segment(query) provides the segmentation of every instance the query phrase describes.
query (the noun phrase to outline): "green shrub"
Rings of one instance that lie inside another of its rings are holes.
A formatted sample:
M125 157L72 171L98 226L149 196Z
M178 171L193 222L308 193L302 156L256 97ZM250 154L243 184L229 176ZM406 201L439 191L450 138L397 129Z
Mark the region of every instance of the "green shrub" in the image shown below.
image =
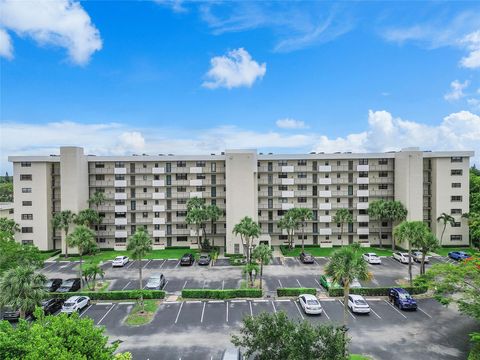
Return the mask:
M240 266L245 265L246 261L246 260L243 256L241 257L230 257L229 260L230 265L236 266Z
M57 298L67 299L72 296L88 296L92 300L137 300L140 296L140 290L124 290L122 291L112 291L100 292L84 291L64 293L50 293L51 296ZM163 299L165 296L165 291L161 290L143 290L143 295L144 299Z
M316 289L314 288L277 288L277 296L297 296L303 294L309 294L316 295Z
M398 287L400 286L393 286L391 287L381 287L371 288L367 287L359 288L351 288L349 293L365 296L388 296L389 289L393 287ZM410 287L400 287L408 291L412 295L425 293L429 289L424 286L418 286ZM343 288L330 288L328 291L328 295L334 297L343 296Z
M182 290L182 298L187 298L210 299L221 299L244 298L246 297L251 298L259 298L263 296L263 293L261 289L251 288L253 289L226 289L222 290L200 289L186 289Z

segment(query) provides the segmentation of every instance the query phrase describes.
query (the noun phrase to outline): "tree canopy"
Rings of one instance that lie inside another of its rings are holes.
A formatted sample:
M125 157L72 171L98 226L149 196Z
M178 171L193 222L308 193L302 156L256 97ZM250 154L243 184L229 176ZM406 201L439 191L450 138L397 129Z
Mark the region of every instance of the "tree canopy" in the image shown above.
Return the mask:
M7 270L15 268L19 266L26 266L30 265L36 268L41 268L43 265L43 258L38 248L32 245L24 245L13 240L4 239L0 239L0 275Z

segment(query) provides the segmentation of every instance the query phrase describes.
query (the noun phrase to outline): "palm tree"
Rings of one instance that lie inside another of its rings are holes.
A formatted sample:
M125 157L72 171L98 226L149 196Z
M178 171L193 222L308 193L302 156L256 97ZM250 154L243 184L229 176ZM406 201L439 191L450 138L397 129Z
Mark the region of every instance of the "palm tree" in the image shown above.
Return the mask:
M437 222L442 222L443 224L443 229L441 234L440 243L440 247L443 246L443 239L444 233L448 224L451 226L454 226L455 224L455 218L448 214L444 213L443 213L437 218Z
M344 224L348 223L349 224L353 223L353 217L349 210L345 208L342 208L337 210L334 216L333 221L339 224L340 224L341 230L342 246L343 244L343 234Z
M341 248L333 253L328 264L327 265L325 271L327 275L331 277L333 282L339 284L343 284L344 300L344 325L346 326L348 322L348 298L350 290L350 285L354 279L363 280L367 280L371 278L371 274L369 273L367 264L363 259L359 244L355 243Z
M205 239L205 224L208 220L208 215L206 210L205 203L204 199L199 198L195 197L188 201L187 206L187 214L185 219L186 223L190 225L194 225L196 233L197 239L197 243L203 251L204 247L200 238L200 231L203 230Z
M102 220L98 212L95 210L89 208L87 209L81 210L77 215L74 220L75 225L84 225L88 227L91 227L96 224L99 224Z
M148 252L152 250L152 240L147 232L144 227L139 227L133 235L128 238L127 250L131 252L131 256L134 260L138 260L139 278L140 299L141 311L143 314L144 310L143 292L142 275L142 260Z
M82 273L83 255L94 250L96 246L95 237L95 233L91 229L84 225L78 225L74 230L66 239L68 246L73 247L77 247L80 258L80 265L79 269L80 277L82 277Z
M88 201L89 205L94 205L97 211L98 211L98 209L99 205L103 204L107 199L104 192L96 191L90 198Z
M97 277L101 277L102 279L104 276L105 272L98 263L94 262L90 262L92 263L87 263L83 271L83 276L88 288L92 291L95 291ZM91 284L93 286L90 286L90 282Z
M222 209L215 205L208 205L206 208L206 212L207 216L211 223L211 232L210 236L212 240L212 245L214 245L213 232L214 225L224 214Z
M247 216L242 218L240 222L234 226L233 231L234 235L240 236L244 250L244 254L246 254L247 259L247 263L251 263L251 252L252 242L254 238L258 238L261 233L261 229L260 225L251 218Z
M412 260L411 256L412 244L417 244L421 243L422 239L425 235L428 230L427 226L421 221L405 221L395 227L393 232L393 236L399 240L399 241L408 245L409 264L408 268L410 287L413 283L412 270Z
M270 246L263 244L258 245L260 246L255 247L255 248L252 253L252 258L260 262L260 288L262 288L263 273L263 269L264 265L268 265L272 257L273 250L272 250Z
M278 227L283 230L286 230L288 238L289 248L292 249L294 248L294 233L297 228L298 230L299 224L299 220L295 213L294 209L291 209L286 212L278 222Z
M69 232L70 225L72 224L75 218L75 214L70 210L64 210L60 212L55 214L52 220L52 224L54 229L55 230L59 229L64 231L65 249L65 258L68 258L68 245L66 240L68 236Z
M379 245L380 249L383 246L382 241L382 223L385 218L385 200L381 199L380 200L376 200L369 203L368 212L369 215L371 219L380 221L379 222Z
M422 237L420 237L413 242L412 246L416 247L422 254L421 262L420 267L420 274L425 274L425 258L428 253L433 251L437 249L439 245L439 241L437 238L430 230L426 225L425 228L425 232Z
M0 307L9 306L20 312L20 318L25 319L26 313L33 312L36 306L40 305L41 301L47 296L47 292L44 289L44 284L47 279L43 274L35 272L35 267L28 265L7 270L0 279Z
M313 218L313 213L311 209L305 208L296 208L292 209L294 213L294 216L296 216L301 225L302 231L302 252L304 252L305 227L308 220L312 220Z
M254 287L254 283L259 270L258 265L259 264L253 263L246 263L243 268L243 272L244 274L248 274L249 278L249 287Z
M407 217L408 211L400 201L386 201L384 209L385 209L385 219L392 223L405 221ZM392 251L396 250L395 249L395 244L394 237L392 237Z

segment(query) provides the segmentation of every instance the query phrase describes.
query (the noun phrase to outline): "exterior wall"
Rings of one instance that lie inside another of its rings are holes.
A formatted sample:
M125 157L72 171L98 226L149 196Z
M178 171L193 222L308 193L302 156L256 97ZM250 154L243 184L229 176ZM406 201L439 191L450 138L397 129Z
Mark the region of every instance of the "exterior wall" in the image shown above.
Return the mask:
M14 220L14 204L12 203L0 203L0 218L5 218L9 219Z
M233 228L243 217L247 216L251 217L254 221L258 221L258 203L257 174L257 156L256 151L240 150L232 150L226 152L226 160L225 165L226 175L226 225L226 253L243 252L242 243L240 237L233 234Z

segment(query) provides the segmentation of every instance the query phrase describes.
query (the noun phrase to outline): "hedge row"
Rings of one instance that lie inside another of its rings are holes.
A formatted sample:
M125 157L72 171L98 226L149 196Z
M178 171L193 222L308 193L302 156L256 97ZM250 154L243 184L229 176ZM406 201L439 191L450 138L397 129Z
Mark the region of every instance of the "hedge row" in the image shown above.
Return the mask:
M58 298L67 299L72 296L88 296L92 300L135 300L139 298L141 292L138 290L126 290L122 291L108 291L102 292L84 291L64 293L50 293L52 297ZM161 290L143 290L143 295L144 299L163 299L165 296L165 291Z
M277 288L277 296L297 296L303 294L309 294L316 295L316 289L314 288Z
M187 298L210 299L220 299L243 298L260 298L264 295L261 289L226 289L222 290L200 289L183 289L182 292L182 298Z
M375 288L363 287L361 288L351 288L349 293L365 296L388 296L389 290L393 287L377 287ZM401 287L412 295L425 293L429 289L425 286L415 286L411 287L407 286L405 287ZM334 297L339 296L343 296L343 288L330 288L328 291L328 295Z

